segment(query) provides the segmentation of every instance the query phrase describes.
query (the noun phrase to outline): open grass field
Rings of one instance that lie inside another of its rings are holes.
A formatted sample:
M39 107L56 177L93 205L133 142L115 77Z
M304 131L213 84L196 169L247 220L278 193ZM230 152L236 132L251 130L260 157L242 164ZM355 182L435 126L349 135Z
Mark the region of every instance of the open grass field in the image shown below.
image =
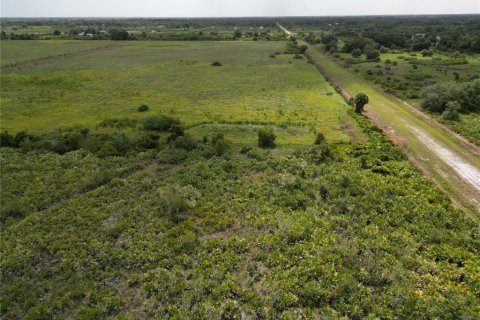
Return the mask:
M285 51L285 42L119 42L70 41L29 42L30 51L25 50L25 42L11 40L2 49L2 57L9 62L19 62L14 66L3 68L1 77L2 111L1 127L14 132L22 130L36 130L76 125L93 126L104 119L126 117L136 119L144 115L137 112L138 106L143 103L149 105L151 114L156 112L178 117L190 128L198 124L214 124L225 123L245 125L259 123L305 128L297 132L312 140L314 130L322 132L332 141L349 140L343 129L343 120L346 116L345 104L339 96L305 59L292 59L292 55L278 55L273 59L269 55ZM66 55L30 61L34 56L45 57L47 52L66 53ZM211 63L217 59L224 66L214 68Z
M416 163L427 174L431 176L455 199L467 207L474 216L478 214L480 206L480 188L478 184L479 179L480 160L477 153L443 130L427 121L416 112L403 105L401 101L385 94L382 89L371 83L364 81L363 77L351 70L344 68L330 57L322 52L320 48L311 47L310 55L317 61L319 67L327 76L340 85L343 90L352 97L359 92L365 92L369 97L370 101L367 107L367 113L380 125L387 131L396 142L402 145ZM456 158L456 161L449 161Z

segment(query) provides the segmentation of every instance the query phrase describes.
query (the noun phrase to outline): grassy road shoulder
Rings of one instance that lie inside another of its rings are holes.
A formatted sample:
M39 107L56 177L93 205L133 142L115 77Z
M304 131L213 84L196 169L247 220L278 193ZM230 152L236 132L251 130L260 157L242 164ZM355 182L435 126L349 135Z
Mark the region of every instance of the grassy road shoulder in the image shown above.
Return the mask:
M422 116L406 107L398 100L383 93L381 89L367 82L359 76L343 68L330 59L315 47L310 46L309 54L316 63L317 68L342 89L348 95L353 95L359 92L364 92L369 96L371 101L367 107L367 115L372 119L390 135L396 137L396 142L401 144L412 161L426 174L430 176L447 192L457 204L473 215L478 215L480 208L480 190L478 184L480 161L478 154L462 144L454 137L425 120Z

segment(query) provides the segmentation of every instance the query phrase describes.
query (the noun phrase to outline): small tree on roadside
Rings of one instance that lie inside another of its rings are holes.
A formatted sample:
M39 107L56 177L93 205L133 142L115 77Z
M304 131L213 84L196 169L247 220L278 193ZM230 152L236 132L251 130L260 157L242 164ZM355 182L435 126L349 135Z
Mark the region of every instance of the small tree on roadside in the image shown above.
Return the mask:
M307 51L308 47L305 45L301 45L299 48L300 53L303 54Z
M358 93L355 97L353 101L355 106L355 110L357 113L361 113L364 111L364 107L369 101L369 99L367 95L363 93Z

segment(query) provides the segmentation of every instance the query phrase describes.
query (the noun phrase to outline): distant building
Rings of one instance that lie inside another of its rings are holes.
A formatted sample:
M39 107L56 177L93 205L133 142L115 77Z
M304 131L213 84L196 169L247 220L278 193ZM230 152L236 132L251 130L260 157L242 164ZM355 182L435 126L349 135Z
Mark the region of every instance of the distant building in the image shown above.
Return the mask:
M424 38L426 37L426 33L419 33L415 34L412 38L412 39L417 38Z

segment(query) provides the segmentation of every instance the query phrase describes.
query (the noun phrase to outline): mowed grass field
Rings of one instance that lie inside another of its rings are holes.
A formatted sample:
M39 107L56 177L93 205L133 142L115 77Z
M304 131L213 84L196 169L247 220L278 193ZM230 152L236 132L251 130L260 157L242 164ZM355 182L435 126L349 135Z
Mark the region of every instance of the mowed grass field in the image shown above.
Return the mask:
M286 42L111 42L107 41L63 42L29 41L30 52L22 42L9 41L2 49L2 63L17 63L3 68L1 77L2 113L1 125L3 130L14 132L25 130L35 131L44 129L80 125L90 127L105 119L126 117L138 119L146 115L137 111L138 106L144 103L150 106L149 114L160 113L177 117L192 130L208 130L209 126L222 124L227 132L232 130L255 139L254 125L269 125L278 127L280 145L283 138L310 145L316 132L323 132L330 141L348 141L349 137L344 131L347 107L341 98L305 59L293 59L293 55L281 54L272 59L271 54L285 51ZM212 67L212 61L220 61L223 65L219 67ZM31 52L37 52L40 59L32 60ZM49 51L54 57L45 58Z

